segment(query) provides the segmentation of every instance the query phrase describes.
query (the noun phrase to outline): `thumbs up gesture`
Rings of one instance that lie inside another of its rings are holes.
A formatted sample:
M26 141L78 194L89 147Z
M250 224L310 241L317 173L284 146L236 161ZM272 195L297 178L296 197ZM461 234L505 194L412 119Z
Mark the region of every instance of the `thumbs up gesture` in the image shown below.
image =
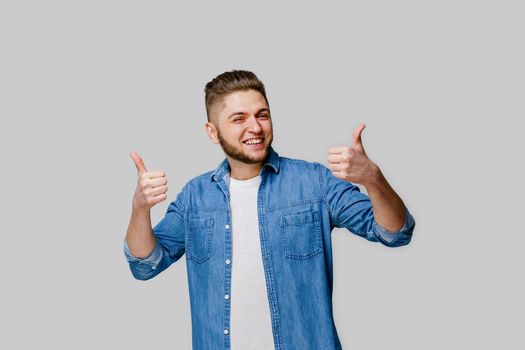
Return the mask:
M373 181L379 169L375 163L370 160L366 154L361 138L361 134L366 126L364 124L360 124L354 131L353 136L353 145L350 147L333 147L329 149L328 164L329 168L334 176L341 179L349 182L366 186L371 181Z
M166 193L168 189L166 176L164 171L156 171L148 172L145 167L142 159L136 152L130 152L130 155L134 162L138 172L138 177L136 190L133 199L133 207L139 209L150 210L153 206L167 198L167 194Z

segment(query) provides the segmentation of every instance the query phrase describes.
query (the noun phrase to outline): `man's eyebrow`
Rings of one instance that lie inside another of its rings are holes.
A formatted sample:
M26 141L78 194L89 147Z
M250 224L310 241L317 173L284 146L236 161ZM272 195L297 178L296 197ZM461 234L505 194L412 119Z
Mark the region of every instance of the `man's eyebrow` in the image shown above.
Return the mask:
M239 112L235 112L228 116L228 120L229 119L233 117L238 115L242 115L245 114L244 112L240 111ZM264 107L264 108L259 109L257 113L255 114L258 114L264 111L268 112L268 113L270 112L269 109Z

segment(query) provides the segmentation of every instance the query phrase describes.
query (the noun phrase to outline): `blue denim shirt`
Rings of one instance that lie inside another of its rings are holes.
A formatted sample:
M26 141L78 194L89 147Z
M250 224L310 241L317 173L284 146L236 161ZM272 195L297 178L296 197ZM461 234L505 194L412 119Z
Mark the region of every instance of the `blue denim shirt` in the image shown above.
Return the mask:
M258 192L258 215L262 258L268 296L275 349L325 350L330 349L342 349L334 323L332 310L333 264L331 233L334 227L343 228L370 241L379 242L389 247L398 247L409 243L416 223L406 207L405 224L398 232L387 231L375 222L370 199L353 184L334 177L329 169L319 163L281 157L270 147L269 157L260 172L261 182ZM192 326L192 349L203 350L230 349L230 306L231 298L224 298L230 294L232 266L232 242L228 184L229 164L226 159L214 170L196 177L187 183L169 205L165 217L152 229L158 243L148 258L140 259L132 256L124 239L124 252L134 277L140 280L153 278L186 254Z

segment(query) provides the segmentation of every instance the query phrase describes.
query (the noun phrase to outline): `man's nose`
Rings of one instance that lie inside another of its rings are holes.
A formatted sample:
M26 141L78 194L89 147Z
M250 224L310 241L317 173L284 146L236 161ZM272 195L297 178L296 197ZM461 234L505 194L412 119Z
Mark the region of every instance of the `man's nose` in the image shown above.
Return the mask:
M250 117L248 123L249 121L248 129L250 132L254 133L258 134L257 133L261 132L262 129L260 124L256 117Z

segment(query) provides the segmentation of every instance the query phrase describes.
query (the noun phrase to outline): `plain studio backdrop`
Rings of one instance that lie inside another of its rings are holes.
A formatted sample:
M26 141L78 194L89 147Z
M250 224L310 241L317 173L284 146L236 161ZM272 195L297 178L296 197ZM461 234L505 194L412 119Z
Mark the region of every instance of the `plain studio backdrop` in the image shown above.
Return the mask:
M216 167L225 156L219 146L212 144L205 133L204 85L219 73L234 69L252 69L266 85L274 124L274 147L280 155L325 163L330 146L352 145L352 131L364 122L363 143L370 158L376 162L417 220L411 245L393 249L364 240L346 230L334 229L334 318L344 349L524 349L524 210L523 129L525 86L523 4L518 1L405 1L299 2L227 1L221 2L107 1L3 1L0 6L1 228L0 349L143 349L148 348L191 349L191 323L185 257L151 281L137 281L132 277L122 251L137 174L128 152L138 151L149 170L166 170L169 183L168 199L152 209L152 223L157 224L182 186L193 177Z

